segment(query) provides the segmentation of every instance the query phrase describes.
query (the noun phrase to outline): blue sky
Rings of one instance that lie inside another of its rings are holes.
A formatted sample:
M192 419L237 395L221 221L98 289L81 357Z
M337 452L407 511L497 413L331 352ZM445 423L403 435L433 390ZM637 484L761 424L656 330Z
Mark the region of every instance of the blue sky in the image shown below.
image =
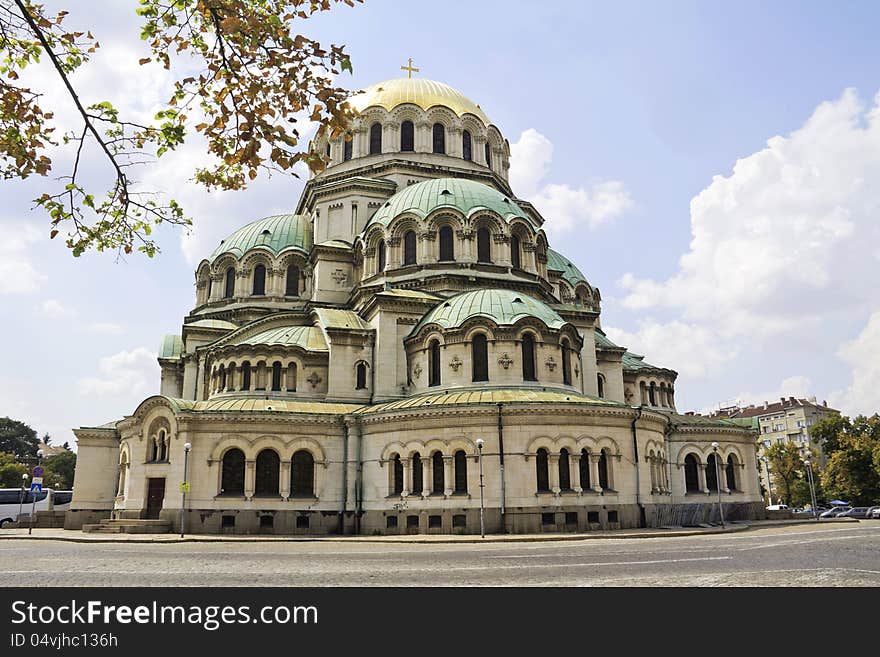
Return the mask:
M880 208L880 66L880 43L876 38L880 7L876 2L459 2L370 0L354 8L341 7L302 24L305 32L323 41L347 44L356 71L339 82L354 89L402 74L398 67L412 56L421 76L446 82L479 103L512 144L514 192L533 200L545 216L551 243L578 265L603 294L602 323L611 336L654 363L678 369L678 410L706 410L726 401L754 402L786 395L814 395L850 413L880 410L880 242L875 217ZM159 231L163 252L153 260L94 253L74 260L60 242L49 242L47 219L29 203L44 188L45 180L0 181L0 295L5 368L0 373L0 410L62 440L72 440L71 426L98 424L131 412L142 398L159 390L155 351L163 334L176 332L194 300L193 268L225 234L254 219L294 207L303 183L278 176L235 194L207 194L182 181L201 158L196 143L143 176L182 199L197 221L191 236L170 228ZM132 112L147 113L168 87L160 69L136 66L142 52L134 0L90 0L88 18L74 5L71 22L93 29L104 47L78 79L89 102L107 99ZM61 103L64 94L37 70L33 84Z

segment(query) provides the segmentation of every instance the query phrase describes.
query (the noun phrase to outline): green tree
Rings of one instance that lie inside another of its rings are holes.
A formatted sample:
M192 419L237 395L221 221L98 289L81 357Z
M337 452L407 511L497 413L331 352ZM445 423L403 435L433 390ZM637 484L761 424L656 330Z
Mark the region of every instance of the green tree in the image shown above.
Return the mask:
M783 502L791 506L801 506L809 501L810 497L808 484L805 482L806 476L804 457L809 456L815 464L818 455L811 447L802 454L802 448L795 442L787 441L775 443L765 450L764 454L768 461L772 480L778 496L782 498ZM806 496L802 493L806 486Z
M51 442L52 438L48 432L45 432L41 440L42 443L48 446Z
M35 0L0 0L0 177L24 179L34 174L47 176L54 166L47 149L57 144L52 123L54 107L20 80L22 71L42 59L48 60L60 86L74 103L79 125L61 139L72 149L70 170L59 178L58 187L34 200L49 214L52 239L66 229L66 243L76 257L88 249L138 250L152 257L158 247L150 237L153 226L163 223L186 225L191 222L178 202L137 186L133 178L139 167L182 145L193 130L207 140L206 166L194 172L194 180L208 188L243 189L261 173L288 172L300 161L316 171L326 165L323 155L299 150L298 115L323 124L336 136L341 133L352 112L346 102L350 92L333 84L333 76L353 67L344 46L324 46L297 32L301 22L342 2L352 7L355 0L139 0L137 12L142 21L140 37L149 46L150 56L139 60L139 64L164 66L173 82L171 95L148 124L132 121L106 100L88 104L80 98L73 74L87 63L100 44L92 32L69 28L68 10L53 14ZM102 189L85 187L79 165L95 161L106 162L109 176ZM72 3L87 22L89 9Z
M0 418L0 451L13 455L20 462L36 456L39 442L35 431L26 424L8 417Z
M50 457L44 461L44 480L47 486L56 489L67 490L73 488L74 474L77 457L74 452L66 451Z
M822 479L823 485L830 495L860 505L870 505L880 502L880 461L877 457L880 453L880 441L864 433L857 435L841 435L840 448L831 455L824 470Z
M839 449L839 443L838 436L851 432L852 428L852 423L848 417L837 414L830 414L824 416L812 426L809 432L812 439L821 445L825 454L829 455Z
M0 487L5 488L9 488L20 487L22 483L22 475L27 474L28 468L24 465L18 462L14 455L4 452L0 452Z

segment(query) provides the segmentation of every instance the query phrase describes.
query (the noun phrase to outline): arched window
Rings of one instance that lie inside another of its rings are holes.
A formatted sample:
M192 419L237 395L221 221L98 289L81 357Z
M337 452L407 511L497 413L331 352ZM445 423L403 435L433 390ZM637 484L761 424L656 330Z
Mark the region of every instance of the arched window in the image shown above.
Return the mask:
M560 490L564 491L571 490L571 488L569 454L567 449L563 448L560 452L558 464L559 480L559 484Z
M296 391L297 387L297 363L290 363L287 370L286 377L286 391Z
M597 374L597 380L598 396L603 399L605 395L604 390L604 385L605 381L602 374Z
M272 364L272 391L281 391L281 382L282 364L277 361Z
M234 448L227 451L224 455L222 461L221 486L220 495L244 495L245 457L243 451L237 448Z
M212 290L213 286L213 278L209 275L207 279L207 289L205 299L206 303L211 301Z
M517 269L521 268L520 247L520 240L516 235L512 235L510 241L511 257L511 261L512 267Z
M386 246L384 240L379 240L377 247L377 255L378 261L377 272L381 273L385 271L386 265Z
M462 149L463 159L467 161L472 161L472 139L471 134L468 130L464 130L462 134Z
M403 152L410 152L414 151L414 126L412 121L407 120L402 122L400 132L400 150Z
M522 352L522 365L523 379L526 381L536 381L535 352L535 343L534 338L531 333L525 333L522 338L521 350Z
M732 454L728 456L725 469L727 489L731 491L737 490L735 472L735 461Z
M466 455L463 450L455 451L454 458L454 473L455 487L454 489L456 493L467 493L468 489L467 476L467 464Z
M365 362L361 362L357 364L356 371L356 389L367 389L367 367Z
M454 237L452 228L448 226L442 226L439 231L439 261L454 261Z
M242 365L242 379L241 390L245 391L250 390L251 386L251 365L249 361L245 361Z
M353 140L351 134L346 134L343 139L343 149L344 147L343 161L348 161L352 159L353 147Z
M537 450L536 459L537 492L545 492L550 490L549 483L549 476L548 453L546 449L542 448Z
M445 491L445 482L444 459L442 453L438 451L432 455L432 469L433 479L432 492L436 494L443 494Z
M369 149L369 155L377 154L381 154L382 150L382 127L380 123L377 122L372 124L370 128Z
M691 493L700 492L699 477L698 469L699 467L696 457L692 454L688 454L685 458L684 464L684 468L686 492Z
M416 235L414 231L407 231L404 235L403 239L404 245L404 260L403 264L406 265L416 264Z
M590 454L586 449L582 449L579 465L579 480L581 489L587 491L591 489L590 472Z
M271 449L263 449L257 456L256 460L255 483L255 495L270 496L277 496L279 492L280 460L278 453Z
M158 455L158 460L163 462L168 460L168 441L166 433L164 430L160 430L158 438L158 446L159 450Z
M331 145L329 142L326 144L325 151L325 155L328 162L331 158Z
M599 485L603 490L607 490L610 488L609 483L609 475L607 451L603 448L600 453L598 464L598 471Z
M488 370L488 360L487 339L485 335L481 333L476 333L472 339L472 381L489 381Z
M308 450L299 450L292 456L291 471L291 478L290 493L291 497L314 497L314 457Z
M485 145L485 156L486 166L491 169L492 167L491 148L488 142Z
M235 280L235 270L232 266L226 269L225 280L224 298L232 298L234 294Z
M656 384L652 381L648 389L649 395L649 401L651 406L656 406Z
M707 459L706 472L707 489L712 492L717 492L719 483L718 480L718 472L716 469L716 458L715 454L710 454Z
M395 454L392 461L393 474L392 489L392 494L398 495L402 493L403 489L403 465L399 455Z
M411 491L415 494L422 494L423 490L423 474L422 463L420 453L417 452L413 454L411 461L412 483Z
M258 264L254 270L252 292L253 295L265 295L266 269L264 265Z
M480 227L477 231L477 261L484 263L491 263L490 233L487 227Z
M285 295L287 296L298 297L300 293L300 272L298 267L294 265L287 266Z
M440 347L439 341L435 339L430 341L429 346L428 371L429 369L429 386L439 386L441 383L441 378Z
M434 123L432 131L433 153L444 154L446 153L445 146L445 128L443 124L439 123Z
M226 390L227 384L227 374L225 369L222 365L219 372L220 378L220 382L219 391L221 392Z
M569 343L567 339L563 339L561 343L562 359L563 381L564 385L571 385L572 381L571 374L570 351Z

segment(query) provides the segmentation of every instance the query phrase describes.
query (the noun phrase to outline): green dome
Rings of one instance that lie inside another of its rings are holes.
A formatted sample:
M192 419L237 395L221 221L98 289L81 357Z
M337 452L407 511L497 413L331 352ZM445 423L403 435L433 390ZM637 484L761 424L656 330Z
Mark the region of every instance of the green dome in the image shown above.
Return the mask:
M256 247L263 247L271 251L275 255L290 248L295 248L307 253L312 249L312 237L310 233L308 219L302 215L285 214L267 217L253 222L241 228L220 243L208 259L213 262L221 254L230 253L239 258L248 251Z
M328 347L320 327L312 326L287 326L269 329L248 337L240 337L234 338L228 343L233 345L276 346L296 346L308 351L328 351Z
M579 269L568 260L555 250L547 248L547 266L548 270L552 270L561 271L563 279L569 283L573 288L580 282L587 282L586 278Z
M458 210L468 218L476 211L486 209L493 211L508 221L514 217L521 217L529 221L528 215L514 202L502 193L484 184L467 179L455 178L438 178L411 185L397 193L379 208L368 223L367 227L377 223L387 226L394 218L405 212L409 212L423 218L436 209L446 207Z
M444 329L459 327L470 318L480 316L487 318L499 326L512 325L521 319L527 317L536 317L551 329L559 329L566 323L554 310L544 303L524 293L510 290L496 289L486 289L467 292L452 297L442 302L429 311L414 328L410 335L415 335L427 324L437 324Z

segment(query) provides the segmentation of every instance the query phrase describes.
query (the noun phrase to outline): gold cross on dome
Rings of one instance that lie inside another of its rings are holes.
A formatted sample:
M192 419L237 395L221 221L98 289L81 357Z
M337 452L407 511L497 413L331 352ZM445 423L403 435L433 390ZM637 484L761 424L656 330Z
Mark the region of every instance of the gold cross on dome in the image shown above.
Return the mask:
M412 79L412 72L420 72L420 69L412 66L413 61L412 58L408 58L408 66L400 66L401 70L408 71L408 78Z

